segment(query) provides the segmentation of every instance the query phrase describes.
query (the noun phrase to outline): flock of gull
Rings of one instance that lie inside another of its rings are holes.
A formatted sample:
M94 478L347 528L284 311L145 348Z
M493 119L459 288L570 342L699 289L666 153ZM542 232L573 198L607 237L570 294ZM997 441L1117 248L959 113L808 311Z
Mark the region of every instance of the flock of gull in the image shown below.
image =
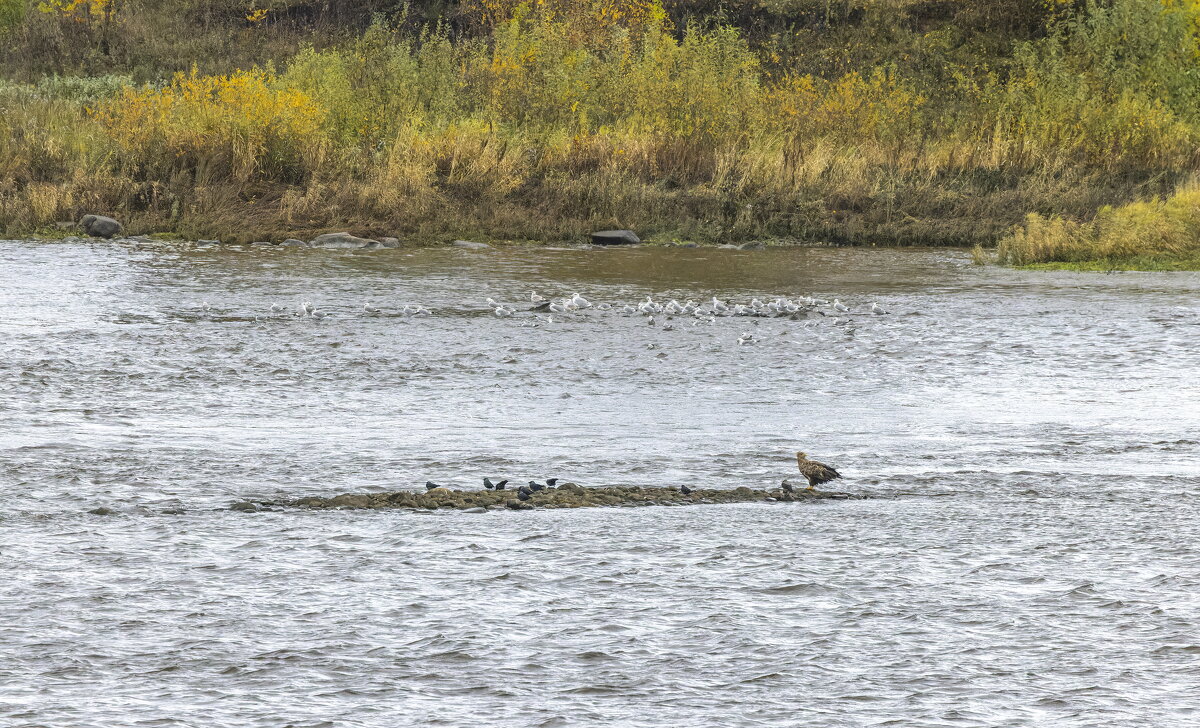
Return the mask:
M689 320L693 326L703 323L714 323L716 319L725 317L808 318L812 316L850 316L855 314L880 315L888 313L877 303L872 302L868 308L856 312L837 298L832 301L807 296L795 298L778 297L764 301L756 297L747 303L725 302L714 296L709 301L699 302L690 299L683 302L673 299L663 302L655 301L652 295L637 303L614 304L606 302L593 303L579 293L560 298L545 298L531 291L528 307L519 308L487 297L480 311L501 318L513 317L523 313L533 315L525 318L524 325L533 326L563 322L587 311L607 312L628 316L643 316L652 324L662 321ZM425 306L406 304L401 308L389 311L365 302L361 308L362 314L374 316L427 317L433 315L433 311ZM316 307L311 301L305 299L291 315L319 320L335 315ZM276 303L270 306L270 318L288 314L288 308ZM212 310L211 304L204 300L200 308L207 312ZM267 317L257 316L256 321Z
M745 304L715 298L701 302L689 299L682 302L676 299L657 302L651 294L635 303L592 302L579 293L557 298L546 298L532 291L527 302L520 307L488 298L480 305L461 308L460 313L490 315L500 318L519 317L519 326L536 328L569 322L593 312L643 318L649 324L670 332L680 325L710 325L723 318L782 318L806 321L805 327L816 322L810 320L828 317L833 325L843 327L848 334L854 331L853 317L888 314L877 302L856 311L836 297L831 301L810 296L769 298L765 300L755 297ZM292 311L278 303L270 305L270 314L255 316L257 322L288 316L319 320L345 314L341 311L336 314L319 308L307 299ZM434 316L434 311L422 305L405 304L402 308L388 310L365 302L357 311L358 315L420 318ZM758 343L751 330L741 334L736 342L741 345ZM212 311L212 306L206 300L200 307L207 312Z

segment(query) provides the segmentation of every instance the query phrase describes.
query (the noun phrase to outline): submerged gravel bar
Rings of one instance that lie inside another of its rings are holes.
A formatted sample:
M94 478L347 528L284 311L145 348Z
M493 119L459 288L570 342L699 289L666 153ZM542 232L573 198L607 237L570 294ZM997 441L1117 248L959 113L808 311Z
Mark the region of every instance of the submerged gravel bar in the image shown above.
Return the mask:
M759 502L811 502L823 500L844 500L864 497L847 493L812 490L798 490L789 494L780 488L769 490L740 487L733 489L695 489L686 495L677 487L584 487L569 483L536 492L526 501L519 500L516 490L491 491L485 490L464 491L439 488L425 492L402 491L367 494L344 494L328 498L311 496L288 501L234 504L236 510L256 510L261 506L278 506L314 509L386 509L401 508L430 510L511 509L607 507L658 506Z

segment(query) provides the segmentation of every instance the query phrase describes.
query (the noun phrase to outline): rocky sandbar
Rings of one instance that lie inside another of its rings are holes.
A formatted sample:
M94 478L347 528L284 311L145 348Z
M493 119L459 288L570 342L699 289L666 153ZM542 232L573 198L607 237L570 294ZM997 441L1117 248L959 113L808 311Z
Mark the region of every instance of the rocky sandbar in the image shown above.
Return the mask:
M519 500L517 491L459 490L440 488L425 492L403 491L362 494L345 494L329 497L310 496L287 501L269 502L261 505L316 509L406 509L429 510L513 509L652 506L668 506L754 502L803 503L827 500L849 500L863 497L847 493L799 489L790 493L779 488L768 490L740 487L733 489L695 489L685 495L678 487L584 487L573 484L565 484L533 493L528 500Z

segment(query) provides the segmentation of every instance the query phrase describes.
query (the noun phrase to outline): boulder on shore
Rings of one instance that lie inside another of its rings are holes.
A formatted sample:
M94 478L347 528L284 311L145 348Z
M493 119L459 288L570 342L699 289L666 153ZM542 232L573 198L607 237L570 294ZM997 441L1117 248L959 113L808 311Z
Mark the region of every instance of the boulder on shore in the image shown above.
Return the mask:
M488 245L490 244L463 240L456 240L451 243L452 246L465 249L489 249L493 246Z
M381 242L371 239L367 239L354 236L347 232L322 234L310 241L309 245L314 248L335 249L361 249L382 247Z
M288 247L308 247L309 244L306 242L298 239L292 238L288 238L281 243L281 246Z
M592 243L596 245L636 245L642 242L638 236L631 230L605 230L591 233Z
M104 238L108 239L120 234L123 230L122 224L113 218L109 217L94 215L86 215L80 221L80 227L87 236Z

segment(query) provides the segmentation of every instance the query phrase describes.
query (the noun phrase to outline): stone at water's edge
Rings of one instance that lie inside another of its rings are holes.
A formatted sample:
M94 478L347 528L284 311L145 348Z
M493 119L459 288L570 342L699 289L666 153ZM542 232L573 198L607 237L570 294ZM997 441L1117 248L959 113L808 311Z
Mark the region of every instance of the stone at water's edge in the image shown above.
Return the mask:
M314 248L337 249L365 249L382 247L382 243L375 240L356 237L346 232L322 234L310 241L309 245Z
M631 230L606 230L592 233L591 238L593 244L600 245L634 245L642 242L638 236Z
M307 242L293 238L285 239L281 244L281 246L288 247L306 247L309 245Z
M697 489L686 495L676 488L650 487L608 487L586 488L568 483L555 488L538 491L527 501L520 501L512 491L462 491L439 488L425 492L406 491L366 494L345 494L332 497L307 497L283 502L263 502L264 507L278 505L314 509L445 509L476 512L480 509L530 510L537 508L557 509L562 508L740 503L777 503L859 499L865 496L836 492L802 490L788 493L780 489L763 490L740 487L732 490Z
M86 235L93 237L110 238L120 234L123 230L122 224L113 218L109 217L94 215L86 215L80 221L80 226Z
M451 243L452 246L465 249L475 249L480 250L493 248L489 244L463 240L456 240Z

